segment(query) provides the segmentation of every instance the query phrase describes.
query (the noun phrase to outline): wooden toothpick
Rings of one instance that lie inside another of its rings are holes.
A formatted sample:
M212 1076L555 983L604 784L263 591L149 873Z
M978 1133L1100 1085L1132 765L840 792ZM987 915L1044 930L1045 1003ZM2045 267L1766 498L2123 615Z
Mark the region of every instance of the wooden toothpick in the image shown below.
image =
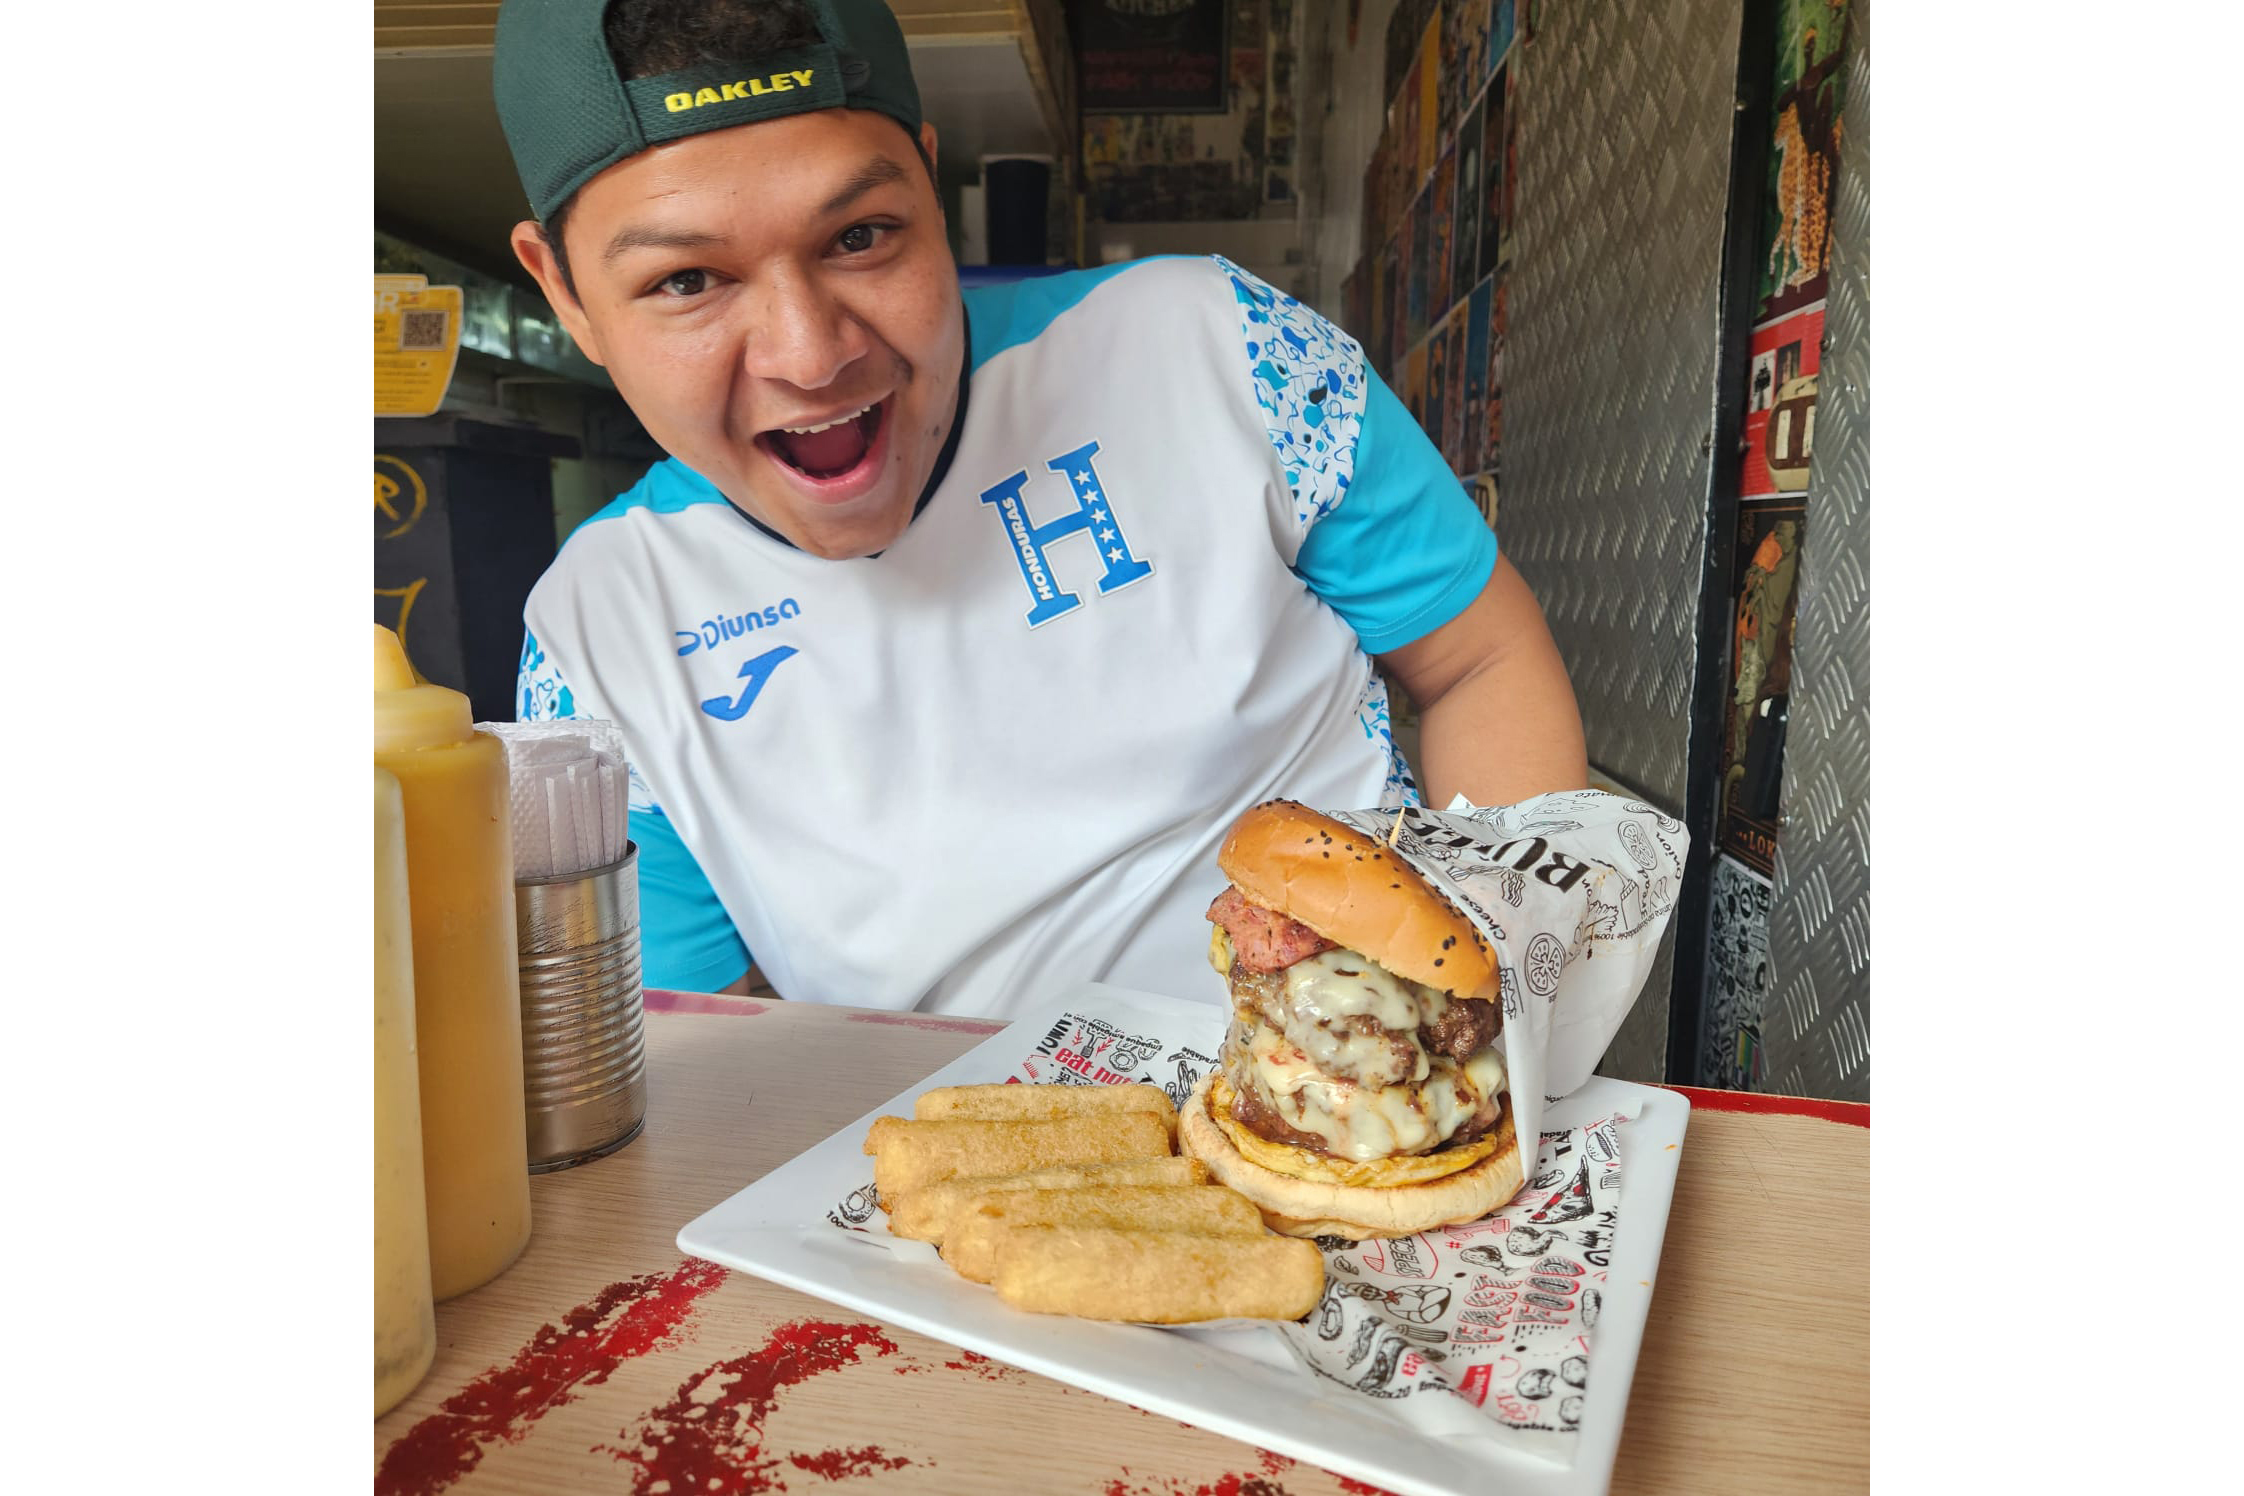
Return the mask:
M1388 849L1395 849L1407 810L1407 806L1399 806L1395 822L1387 839Z

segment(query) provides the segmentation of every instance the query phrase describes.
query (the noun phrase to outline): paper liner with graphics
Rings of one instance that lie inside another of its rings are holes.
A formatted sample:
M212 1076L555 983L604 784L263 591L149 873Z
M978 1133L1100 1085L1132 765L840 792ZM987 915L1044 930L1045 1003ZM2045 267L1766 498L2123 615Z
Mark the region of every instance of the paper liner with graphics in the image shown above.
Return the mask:
M1465 910L1499 951L1504 1045L1519 1141L1539 1141L1522 1190L1504 1208L1478 1221L1392 1240L1320 1239L1328 1280L1320 1306L1302 1323L1226 1322L1277 1337L1308 1372L1389 1404L1403 1421L1434 1435L1495 1423L1517 1445L1561 1464L1572 1460L1618 1217L1626 1112L1546 1134L1539 1129L1544 1107L1584 1084L1639 991L1679 891L1686 837L1681 824L1640 803L1588 789L1542 796L1508 808L1408 811L1394 847ZM1155 1084L1180 1105L1217 1062L1229 1005L1166 1023L1096 1012L1067 1012L1000 1081L1065 1084ZM832 1226L886 1235L870 1186L855 1190L825 1213ZM1357 811L1336 816L1383 839L1394 829L1394 811ZM932 1249L891 1238L894 1248Z

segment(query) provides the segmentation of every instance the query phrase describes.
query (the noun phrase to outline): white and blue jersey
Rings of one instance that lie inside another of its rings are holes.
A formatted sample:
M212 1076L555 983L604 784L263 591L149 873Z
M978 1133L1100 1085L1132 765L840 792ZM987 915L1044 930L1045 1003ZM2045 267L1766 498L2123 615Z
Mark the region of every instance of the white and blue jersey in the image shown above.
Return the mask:
M1226 992L1206 963L1205 907L1226 885L1213 854L1237 813L1273 795L1340 809L1416 802L1417 790L1388 730L1388 700L1369 657L1417 640L1460 613L1489 580L1496 540L1435 449L1343 331L1220 258L1163 258L967 291L971 379L951 461L906 532L878 556L833 562L797 550L744 519L709 482L673 459L573 533L528 601L519 713L527 721L586 714L616 721L628 745L648 984L713 990L757 964L784 998L1007 1017L1066 983L1094 978L1219 1003Z

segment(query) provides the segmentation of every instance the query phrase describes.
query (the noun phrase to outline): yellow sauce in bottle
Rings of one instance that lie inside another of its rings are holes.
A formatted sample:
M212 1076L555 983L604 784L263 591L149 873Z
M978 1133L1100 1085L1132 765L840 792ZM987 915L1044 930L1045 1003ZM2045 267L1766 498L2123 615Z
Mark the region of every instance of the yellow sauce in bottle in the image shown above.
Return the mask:
M529 1238L530 1212L507 771L503 747L494 736L474 732L468 698L444 687L416 683L396 635L376 626L375 764L397 776L402 791L409 876L420 1104L431 1274L435 1299L442 1302L490 1281L514 1261Z
M404 1399L429 1371L435 1347L413 1005L411 933L402 793L395 775L374 769L374 1061L375 1065L374 1250L374 1357L375 1417L379 1418Z

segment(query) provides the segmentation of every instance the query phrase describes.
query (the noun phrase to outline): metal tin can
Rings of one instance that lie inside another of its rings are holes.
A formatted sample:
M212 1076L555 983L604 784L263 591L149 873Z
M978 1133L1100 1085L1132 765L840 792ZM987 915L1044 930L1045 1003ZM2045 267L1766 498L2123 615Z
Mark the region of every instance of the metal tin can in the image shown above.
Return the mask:
M526 1117L530 1173L552 1172L608 1155L628 1144L643 1128L646 1101L644 1019L636 845L628 843L623 857L611 865L562 878L518 880L516 902Z

